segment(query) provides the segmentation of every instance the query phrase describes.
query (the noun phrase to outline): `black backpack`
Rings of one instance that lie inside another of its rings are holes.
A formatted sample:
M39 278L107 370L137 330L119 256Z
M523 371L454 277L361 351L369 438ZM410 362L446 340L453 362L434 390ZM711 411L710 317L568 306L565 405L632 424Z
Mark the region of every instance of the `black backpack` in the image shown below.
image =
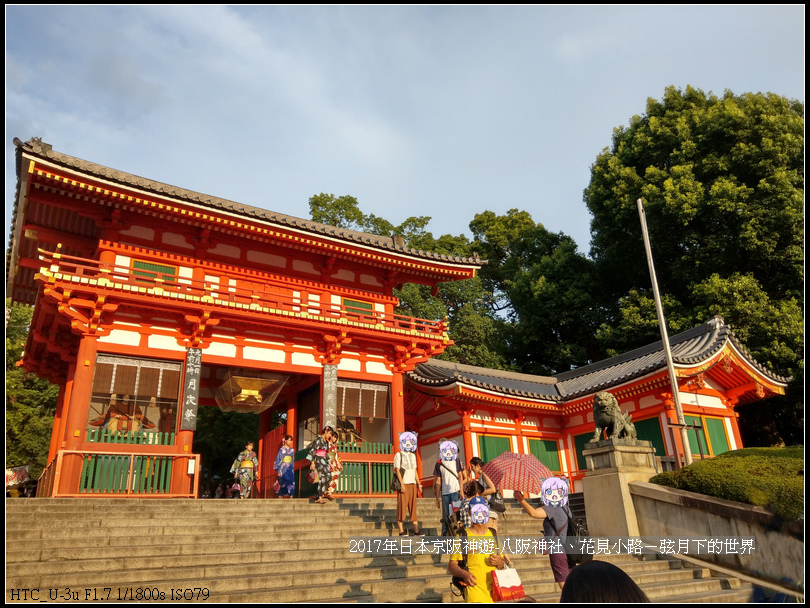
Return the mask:
M583 521L574 519L569 508L566 504L564 511L567 517L565 549L569 569L573 568L577 565L593 560L593 555L579 552L575 552L577 547L581 548L580 539L588 538L588 531ZM554 524L553 518L546 512L549 523L554 531L556 536L562 540L562 537Z

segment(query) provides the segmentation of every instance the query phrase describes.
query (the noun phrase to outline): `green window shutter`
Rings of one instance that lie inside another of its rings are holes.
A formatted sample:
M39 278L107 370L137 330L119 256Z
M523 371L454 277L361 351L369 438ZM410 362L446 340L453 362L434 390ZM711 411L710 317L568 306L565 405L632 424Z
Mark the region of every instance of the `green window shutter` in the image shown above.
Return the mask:
M347 312L364 314L373 312L373 306L371 302L353 300L346 298L342 298L343 305Z
M574 439L577 461L577 466L578 470L587 470L587 465L586 460L582 453L584 446L592 440L593 432L587 433L575 436Z
M705 437L705 429L701 428L702 429L687 429L688 436L692 455L700 455L702 449L703 455L709 455L709 452ZM687 425L702 424L700 417L690 416L684 416L684 420Z
M647 419L633 422L637 432L637 437L641 440L650 441L656 451L655 455L661 457L667 455L659 418L654 417Z
M138 276L142 276L148 279L153 280L159 278L165 281L174 279L178 270L172 266L151 263L135 260L132 263L133 271L133 275Z
M711 445L712 454L716 456L730 450L729 445L725 430L724 420L715 418L704 418L705 422L706 430L709 436L709 441Z
M553 440L541 440L529 439L529 447L530 453L537 457L540 462L546 466L553 472L561 471L559 456L557 448L557 441Z
M479 451L479 456L484 462L488 462L503 453L511 451L511 441L509 437L502 437L478 435Z

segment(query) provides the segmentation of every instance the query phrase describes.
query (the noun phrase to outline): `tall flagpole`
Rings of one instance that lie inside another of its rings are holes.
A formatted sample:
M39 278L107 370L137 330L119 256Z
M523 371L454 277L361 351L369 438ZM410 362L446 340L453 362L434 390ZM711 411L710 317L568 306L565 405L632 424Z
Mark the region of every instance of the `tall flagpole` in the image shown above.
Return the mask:
M646 254L653 290L656 309L670 380L682 442L684 449L684 457L686 465L692 464L691 450L684 417L680 401L678 384L670 347L657 281L653 260L642 199L638 199L637 203L645 246Z

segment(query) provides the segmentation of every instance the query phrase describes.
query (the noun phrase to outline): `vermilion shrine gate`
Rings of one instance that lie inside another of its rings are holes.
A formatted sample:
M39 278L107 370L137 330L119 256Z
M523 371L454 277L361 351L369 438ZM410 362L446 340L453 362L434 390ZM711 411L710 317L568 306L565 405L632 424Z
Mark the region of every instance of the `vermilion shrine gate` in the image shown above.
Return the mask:
M589 407L595 391L610 390L633 416L641 438L651 440L663 461L684 454L679 438L670 432L674 411L660 343L547 379L432 360L450 344L445 322L396 315L393 288L409 282L437 287L440 282L472 278L482 262L407 249L401 240L343 230L173 187L55 152L49 145L35 139L25 143L16 140L18 183L8 261L8 296L36 307L24 359L25 368L61 386L47 468L40 482L39 496L196 497L201 462L191 449L198 405L260 413L258 494L271 496L272 466L282 435L292 434L300 451L326 423L341 429L344 470L338 491L357 495L388 494L394 439L405 429L420 431L420 455L429 476L440 437L456 438L465 461L477 454L487 460L505 450L535 454L554 471L572 479L576 487L585 467L580 451L593 430ZM692 452L706 457L741 446L734 407L783 392L787 382L754 361L720 318L671 338L687 421L693 424ZM270 431L270 406L286 413L286 426Z

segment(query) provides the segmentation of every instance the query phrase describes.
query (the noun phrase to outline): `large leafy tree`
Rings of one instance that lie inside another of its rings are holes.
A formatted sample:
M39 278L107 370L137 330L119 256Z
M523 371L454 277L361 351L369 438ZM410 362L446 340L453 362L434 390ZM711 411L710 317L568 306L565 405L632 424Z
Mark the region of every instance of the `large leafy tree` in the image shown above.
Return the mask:
M645 115L632 117L629 126L614 130L612 146L598 155L584 199L593 216L591 254L596 266L600 294L607 318L598 335L606 352L621 352L657 339L658 332L635 200L642 197L670 331L675 331L697 325L716 313L723 316L757 359L781 374L797 376L803 367L803 206L804 128L803 103L768 93L724 94L721 98L690 87L684 90L668 87L662 100L649 99ZM784 438L792 437L789 429L783 429Z
M29 474L32 479L37 479L46 465L59 388L15 365L22 357L30 325L33 309L29 306L18 304L11 305L10 300L6 300L7 323L6 328L6 465L11 466L29 465Z
M549 374L561 372L586 363L598 357L594 335L602 314L593 293L593 263L578 251L574 240L562 233L552 233L533 220L528 212L514 209L500 216L488 211L476 215L470 225L475 239L474 246L489 263L480 271L484 285L494 293L494 306L505 321L500 327L506 344L505 353L512 367L526 373Z
M478 277L464 281L441 283L437 295L432 295L428 287L415 284L406 284L394 292L400 300L399 313L426 319L449 319L449 335L454 342L439 358L471 365L495 368L507 368L507 362L501 353L502 343L498 320L493 313L493 294ZM402 235L408 248L464 257L472 256L474 250L468 238L463 235L434 237L426 228L431 218L423 216L408 218L397 226L383 218L363 213L356 198L347 195L338 196L322 193L309 198L310 212L312 220L335 226L385 236Z

